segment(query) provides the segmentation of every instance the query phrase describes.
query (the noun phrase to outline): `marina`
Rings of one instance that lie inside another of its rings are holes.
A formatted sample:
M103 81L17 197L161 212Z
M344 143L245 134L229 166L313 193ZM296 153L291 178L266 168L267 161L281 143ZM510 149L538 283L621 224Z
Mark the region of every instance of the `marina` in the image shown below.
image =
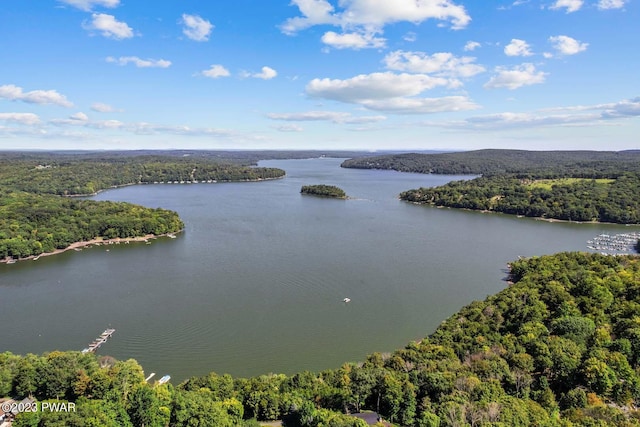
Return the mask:
M640 232L633 232L629 233L624 233L611 235L607 234L600 234L591 240L587 241L588 246L587 247L592 250L596 250L600 251L604 254L632 253L636 252L636 248L640 239Z
M82 350L82 353L96 352L95 351L110 338L115 331L115 329L106 329L104 332L91 343L90 343L88 347Z

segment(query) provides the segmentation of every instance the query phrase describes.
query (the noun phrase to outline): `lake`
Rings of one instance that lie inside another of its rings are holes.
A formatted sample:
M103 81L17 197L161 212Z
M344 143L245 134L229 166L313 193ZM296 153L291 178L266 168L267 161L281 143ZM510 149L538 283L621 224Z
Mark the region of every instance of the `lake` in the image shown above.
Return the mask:
M504 288L507 263L518 257L586 249L586 241L601 233L629 232L630 227L596 224L552 223L523 218L414 205L397 200L399 192L421 186L434 186L465 177L428 175L340 168L341 159L319 159L264 161L259 165L286 169L285 179L250 183L147 185L125 187L100 193L94 200L128 201L150 207L161 207L177 211L185 223L185 230L174 239L162 238L143 243L100 246L0 267L0 350L21 354L60 350L81 350L108 326L117 329L113 337L97 353L122 359L135 358L148 373L170 374L174 385L190 376L214 372L243 376L335 368L347 361L360 361L373 351L388 352L431 334L440 322L473 300L482 299ZM301 185L325 184L341 186L352 199L336 200L300 195Z

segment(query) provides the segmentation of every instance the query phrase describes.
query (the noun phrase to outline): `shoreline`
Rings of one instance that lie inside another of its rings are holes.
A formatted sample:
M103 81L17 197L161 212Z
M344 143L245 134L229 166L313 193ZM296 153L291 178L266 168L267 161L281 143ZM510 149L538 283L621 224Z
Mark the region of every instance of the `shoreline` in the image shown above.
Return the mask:
M523 218L553 223L553 222L578 224L607 225L615 225L633 227L640 227L640 223L618 223L595 221L583 221L567 220L543 217L534 217L523 215L511 214L497 211L466 208L459 208L441 205L437 205L433 203L424 203L407 201L399 198L399 200L416 205L426 205L441 209L451 209L488 214L497 214L519 218Z
M70 194L60 195L63 197L67 197L71 198L78 197L93 197L105 191L122 188L130 186L143 185L164 185L169 184L173 185L202 184L230 183L247 182L259 182L286 178L286 174L279 177L273 177L238 180L213 180L212 182L204 181L199 181L195 182L191 181L177 182L179 181L153 182L144 182L121 184L98 190L94 193L80 194Z
M42 257L55 255L72 250L81 249L86 247L107 245L134 242L146 242L150 239L156 239L160 237L170 237L182 232L184 230L180 230L177 232L167 233L158 235L150 234L144 236L140 236L127 238L116 238L112 239L98 238L86 241L75 242L64 248L55 250L51 252L44 252L38 255L33 255L22 258L6 258L0 259L0 264L12 264L16 262L30 260L36 260Z

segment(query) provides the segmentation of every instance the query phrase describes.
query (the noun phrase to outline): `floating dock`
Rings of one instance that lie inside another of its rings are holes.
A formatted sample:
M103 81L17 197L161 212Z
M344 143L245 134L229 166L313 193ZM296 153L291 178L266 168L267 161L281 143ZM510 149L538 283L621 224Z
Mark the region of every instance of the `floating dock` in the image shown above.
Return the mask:
M103 344L110 338L115 331L115 329L106 329L102 334L91 343L90 343L88 347L82 350L82 353L85 353L94 352Z

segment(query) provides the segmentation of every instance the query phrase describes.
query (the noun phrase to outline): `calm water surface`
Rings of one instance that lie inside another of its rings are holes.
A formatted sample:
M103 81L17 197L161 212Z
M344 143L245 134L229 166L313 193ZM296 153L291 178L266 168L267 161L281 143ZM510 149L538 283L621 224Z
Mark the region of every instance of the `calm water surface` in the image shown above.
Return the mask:
M432 332L442 320L473 300L481 299L504 288L505 265L514 258L570 250L586 250L586 241L599 234L629 231L624 226L553 223L506 216L411 205L397 200L400 191L421 186L433 186L464 177L409 174L339 168L340 159L264 161L261 165L287 170L286 179L254 183L133 186L101 193L94 199L122 201L177 210L187 227L176 239L156 239L149 245L137 244L97 247L0 267L0 349L22 354L56 350L80 350L107 327L117 328L113 338L98 351L121 359L136 358L147 372L171 375L175 384L192 375L202 375L212 371L244 376L273 372L291 372L339 367L343 362L360 360L373 351L391 351ZM354 198L346 201L300 196L301 185L318 183L338 185Z

